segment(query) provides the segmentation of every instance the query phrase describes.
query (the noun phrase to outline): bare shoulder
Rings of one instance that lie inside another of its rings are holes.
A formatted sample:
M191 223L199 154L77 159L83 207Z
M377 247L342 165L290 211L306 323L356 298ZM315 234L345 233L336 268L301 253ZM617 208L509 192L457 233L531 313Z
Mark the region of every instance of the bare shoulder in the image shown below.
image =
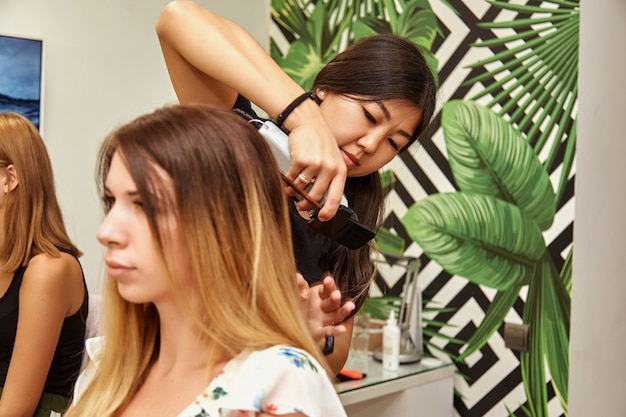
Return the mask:
M38 254L31 259L25 271L22 285L21 298L26 297L31 300L56 300L68 316L78 310L82 304L84 295L84 284L81 266L75 257L62 251L59 257L54 257L44 254Z
M60 279L67 280L71 280L76 277L82 278L82 271L78 260L73 256L65 252L61 252L59 257L54 257L44 254L38 254L31 259L25 273L25 277L40 277L41 279L52 280Z

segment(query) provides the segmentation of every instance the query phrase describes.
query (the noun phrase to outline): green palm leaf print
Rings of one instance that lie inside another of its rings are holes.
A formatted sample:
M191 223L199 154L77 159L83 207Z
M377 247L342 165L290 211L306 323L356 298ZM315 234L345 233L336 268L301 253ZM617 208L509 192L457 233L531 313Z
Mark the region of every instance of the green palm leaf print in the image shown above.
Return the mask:
M459 188L464 191L493 196L516 205L535 221L542 230L546 230L552 224L556 206L556 198L548 175L532 148L519 132L509 123L492 111L474 102L454 100L445 104L442 113L442 124L450 167Z
M490 196L461 192L435 194L421 200L410 207L402 220L410 237L421 247L428 257L434 260L450 273L460 275L477 284L501 290L528 282L536 262L542 255L545 249L545 245L541 231L533 220L517 207L507 202Z

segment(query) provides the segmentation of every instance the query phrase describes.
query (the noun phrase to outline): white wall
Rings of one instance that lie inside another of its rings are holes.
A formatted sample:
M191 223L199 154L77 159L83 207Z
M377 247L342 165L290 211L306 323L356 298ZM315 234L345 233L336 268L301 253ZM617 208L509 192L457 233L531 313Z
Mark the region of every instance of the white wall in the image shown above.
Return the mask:
M58 195L70 235L85 254L82 260L89 289L99 293L103 276L101 247L94 238L102 213L97 197L94 179L95 159L99 145L105 135L117 125L160 106L176 100L163 62L154 28L157 16L169 0L0 0L0 33L44 39L45 59L45 83L43 113L43 135L52 160ZM263 45L267 46L269 19L269 0L198 0L200 4L239 23L250 31Z
M569 417L606 416L625 416L624 390L626 373L626 266L624 262L626 247L626 172L623 167L626 150L624 96L626 89L624 42L626 38L626 2L622 0L606 0L602 2L581 0L580 90L579 133L577 154L576 203L575 215L572 314L570 361Z

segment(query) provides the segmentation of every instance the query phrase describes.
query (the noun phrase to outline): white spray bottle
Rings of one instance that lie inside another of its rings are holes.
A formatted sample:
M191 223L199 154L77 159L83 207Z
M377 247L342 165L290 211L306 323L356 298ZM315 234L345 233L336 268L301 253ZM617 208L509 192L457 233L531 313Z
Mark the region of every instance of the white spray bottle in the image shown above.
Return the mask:
M397 323L394 310L390 310L390 314L385 326L383 328L383 346L382 365L384 369L393 371L398 370L399 366L400 333L400 330Z

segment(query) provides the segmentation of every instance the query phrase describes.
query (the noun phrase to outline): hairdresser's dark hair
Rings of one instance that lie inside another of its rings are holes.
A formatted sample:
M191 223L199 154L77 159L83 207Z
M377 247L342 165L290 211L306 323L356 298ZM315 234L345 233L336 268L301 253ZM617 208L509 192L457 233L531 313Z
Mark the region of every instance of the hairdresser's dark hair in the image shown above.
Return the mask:
M323 68L314 80L313 91L319 88L359 100L376 101L402 99L421 109L423 113L422 119L406 148L416 141L422 141L435 111L437 86L433 75L419 47L407 39L391 34L378 34L360 40L350 45ZM358 310L365 299L373 273L373 267L368 246L352 251L336 244L330 256L330 269L345 294L358 297L355 301ZM384 196L378 171L363 177L350 177L346 183L345 192L351 207L358 215L360 222L375 230L381 225L384 209Z
M374 272L374 268L370 258L370 247L366 245L356 250L352 250L333 242L331 248L328 267L342 292L344 298L349 297L354 301L356 308L353 313L354 314L361 308L369 292L370 285ZM348 178L344 192L349 202L350 206L358 215L359 222L373 230L377 230L381 223L384 211L384 196L379 173L375 172L365 176Z
M405 38L390 34L378 34L360 40L350 45L326 65L318 74L313 85L313 91L322 88L334 93L360 99L380 101L384 100L401 99L406 100L423 111L422 121L416 128L411 143L418 139L422 139L434 113L436 104L436 81L419 47Z

